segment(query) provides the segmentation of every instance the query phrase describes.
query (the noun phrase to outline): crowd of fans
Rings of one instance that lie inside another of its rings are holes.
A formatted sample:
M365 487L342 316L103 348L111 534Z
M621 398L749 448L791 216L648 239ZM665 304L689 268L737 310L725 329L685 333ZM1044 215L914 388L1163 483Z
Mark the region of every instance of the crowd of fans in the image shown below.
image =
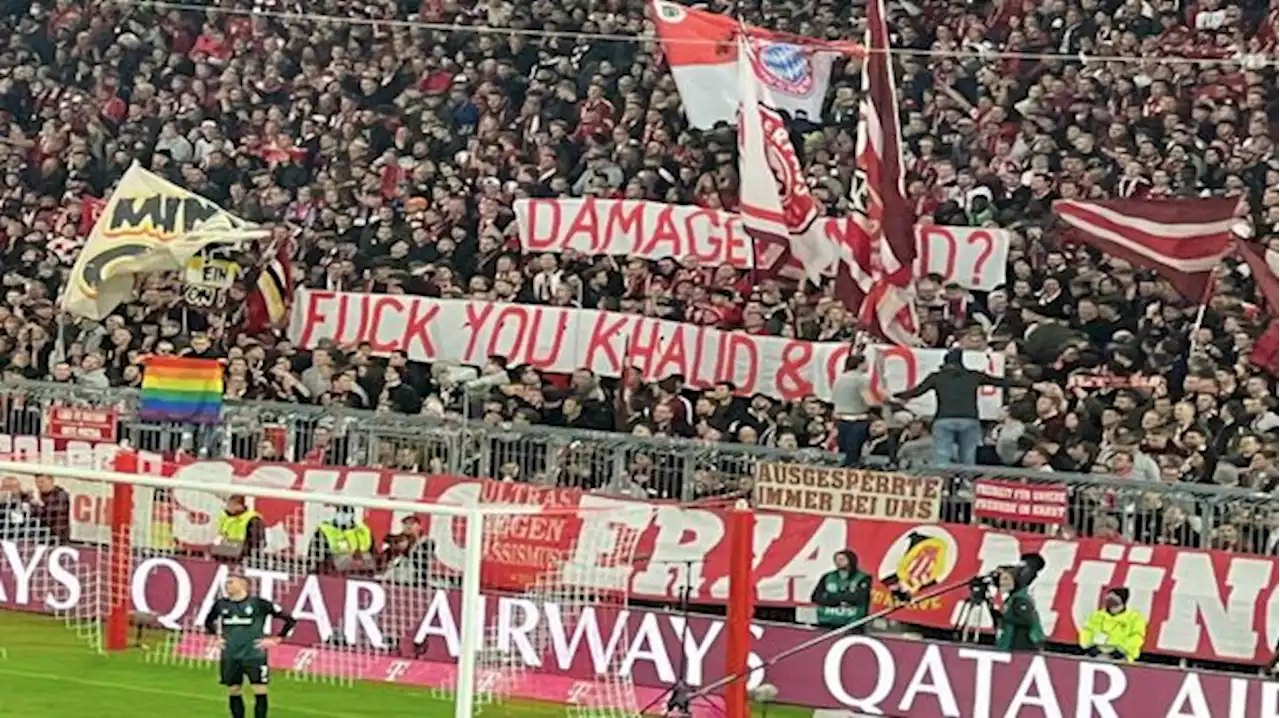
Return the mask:
M799 449L835 447L831 408L816 398L788 406L764 396L738 396L730 384L694 391L676 375L652 384L544 374L494 357L467 391L460 368L374 357L367 346L298 351L279 333L245 331L244 299L253 271L214 309L189 306L177 276L147 276L133 302L102 322L60 317L53 303L91 224L91 208L134 161L292 242L299 286L596 307L812 340L845 341L855 337L854 317L818 287L800 288L735 270L632 258L520 254L511 205L520 196L624 196L734 210L738 195L733 129L690 130L672 82L641 0L306 3L306 12L351 18L336 22L279 15L287 4L225 0L204 13L124 2L6 0L0 6L7 43L0 51L0 360L4 376L106 387L139 385L143 355L166 352L228 359L227 396L436 416L464 413L489 424L528 423ZM991 425L979 458L985 463L1276 491L1276 378L1248 361L1267 318L1246 268L1227 261L1200 322L1195 298L1180 297L1157 276L1066 242L1049 209L1056 198L1239 196L1252 222L1255 240L1275 251L1280 204L1277 143L1276 11L1259 0L971 2L928 0L890 10L895 46L939 53L900 56L898 65L908 196L922 222L1003 227L1013 236L1005 286L982 294L926 276L915 285L925 345L987 348L1007 355L1007 373L1037 389L1009 389L1005 417ZM843 213L856 136L858 64L837 63L822 118L794 118L791 133L828 212ZM861 38L863 13L857 2L733 2L732 12L769 27L825 38ZM871 423L863 458L878 464L916 465L931 455L927 420L886 412ZM252 268L270 244L264 241L238 257ZM1179 521L1172 505L1160 512L1159 533ZM1242 518L1275 529L1275 510Z

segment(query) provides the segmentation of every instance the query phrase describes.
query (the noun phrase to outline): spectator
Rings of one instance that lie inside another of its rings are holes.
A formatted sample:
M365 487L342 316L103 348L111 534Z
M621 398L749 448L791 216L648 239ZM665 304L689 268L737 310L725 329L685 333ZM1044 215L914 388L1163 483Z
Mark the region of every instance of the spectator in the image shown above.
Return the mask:
M1089 656L1111 658L1131 663L1137 660L1146 638L1147 619L1138 612L1128 606L1130 591L1125 587L1115 587L1107 590L1103 597L1102 605L1091 614L1085 625L1079 632L1079 646Z
M852 354L845 360L844 371L835 381L832 387L834 410L838 434L838 445L846 466L856 466L862 455L862 448L868 437L872 408L878 404L873 394L870 378L865 370L866 360L861 354Z
M859 570L857 554L850 550L842 550L834 555L835 569L823 575L813 590L810 600L818 606L818 624L827 627L841 627L862 619L868 614L871 595L871 576Z
M217 523L217 537L214 544L214 555L222 559L236 562L256 555L266 547L266 524L260 513L247 507L247 501L244 495L236 494L228 497Z
M1002 608L993 612L997 626L995 645L998 650L1013 651L1039 650L1046 638L1038 612L1028 592L1028 587L1044 564L1042 560L1034 562L1028 561L1021 566L1003 566L998 573L999 578L998 589L1003 596Z
M49 530L37 519L36 510L29 498L22 490L17 478L10 476L0 478L0 538L16 541L38 543L47 543L51 537Z
M30 494L29 499L32 510L33 518L48 530L55 541L64 544L71 543L71 503L69 495L64 488L57 486L53 477L46 475L37 475L35 479L36 490Z
M321 522L312 537L308 553L313 573L349 573L372 569L375 565L371 529L357 517L354 509L349 506L338 506L331 517Z
M983 386L1012 387L1016 382L969 369L964 366L962 349L948 350L941 369L929 375L917 385L895 396L894 400L900 403L933 391L937 407L932 426L935 462L939 464L958 463L972 465L977 463L977 451L982 435L982 429L978 416L978 390Z

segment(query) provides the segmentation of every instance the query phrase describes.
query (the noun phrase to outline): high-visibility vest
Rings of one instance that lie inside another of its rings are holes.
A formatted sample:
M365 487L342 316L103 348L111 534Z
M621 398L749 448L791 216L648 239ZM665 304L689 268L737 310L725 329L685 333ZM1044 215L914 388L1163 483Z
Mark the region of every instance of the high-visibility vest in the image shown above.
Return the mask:
M260 514L252 510L247 510L235 515L230 515L224 511L219 518L217 528L219 536L227 543L243 543L247 540L248 525L256 518L260 518Z
M343 530L326 521L321 523L318 528L325 540L330 553L336 556L357 553L368 553L372 548L372 532L366 525L360 523L349 529Z

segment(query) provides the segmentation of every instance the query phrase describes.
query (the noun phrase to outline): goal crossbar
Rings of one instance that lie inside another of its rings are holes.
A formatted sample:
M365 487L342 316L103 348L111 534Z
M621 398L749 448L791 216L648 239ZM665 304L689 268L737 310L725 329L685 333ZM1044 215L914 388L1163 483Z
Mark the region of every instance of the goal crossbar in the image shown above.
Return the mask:
M220 484L149 475L144 473L126 473L117 471L4 460L0 460L0 474L5 472L24 475L39 474L48 476L163 489L186 489L230 495L236 494L260 498L309 501L325 498L325 494L266 486L254 483ZM466 505L355 496L333 496L334 502L357 508L396 511L416 511L460 518L495 516L544 515L555 510L543 506L503 504Z

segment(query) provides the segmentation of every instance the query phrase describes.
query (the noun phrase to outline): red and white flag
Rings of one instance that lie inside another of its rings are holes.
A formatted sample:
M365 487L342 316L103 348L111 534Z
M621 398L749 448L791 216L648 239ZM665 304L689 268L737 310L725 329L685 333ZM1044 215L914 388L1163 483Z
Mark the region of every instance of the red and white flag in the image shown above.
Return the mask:
M1268 247L1265 251L1261 248L1239 240L1237 244L1239 253L1248 265L1256 288L1264 297L1273 313L1280 314L1280 255L1274 247ZM1274 375L1280 374L1280 320L1273 319L1264 334L1258 338L1250 355L1250 360L1254 365L1264 369Z
M292 260L294 244L290 237L277 240L268 250L271 254L269 261L260 269L254 285L246 295L245 330L252 332L266 331L272 327L281 325L286 320L293 293Z
M1243 220L1237 217L1239 198L1222 197L1218 198L1138 199L1085 202L1074 200L1054 201L1053 212L1074 229L1079 240L1136 266L1153 270L1169 281L1184 297L1197 301L1205 297L1212 278L1212 271L1233 249L1232 227Z
M653 3L656 30L690 124L698 129L710 129L720 122L733 123L742 98L738 77L740 24L729 17L660 0ZM752 41L757 74L776 102L774 107L794 115L801 111L812 121L818 122L829 83L834 60L842 55L860 50L854 43L834 43L746 26L746 32Z
M871 0L867 3L869 44L863 67L863 98L860 106L855 175L849 191L853 211L850 230L843 235L839 249L842 260L837 276L837 297L852 311L858 312L859 326L897 345L917 345L919 335L913 296L913 268L916 257L913 217L904 198L902 158L899 135L897 99L889 51L889 37L882 0Z
M740 211L744 228L752 238L754 246L780 246L803 266L805 275L816 284L821 281L822 273L836 258L835 246L826 236L819 221L824 212L811 192L784 120L773 106L772 97L761 81L755 62L743 62L738 64L742 103L738 126L740 190ZM744 34L739 39L741 56L753 57L753 50Z

